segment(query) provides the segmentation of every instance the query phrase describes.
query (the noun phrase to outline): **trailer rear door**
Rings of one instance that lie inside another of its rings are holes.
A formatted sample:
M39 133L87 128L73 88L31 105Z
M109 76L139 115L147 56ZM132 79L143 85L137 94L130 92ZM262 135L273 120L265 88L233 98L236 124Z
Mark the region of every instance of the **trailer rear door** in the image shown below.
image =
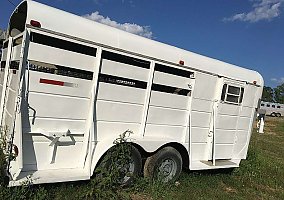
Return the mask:
M88 146L88 137L90 128L88 122L90 115L93 111L91 108L92 102L93 76L95 69L95 65L97 58L97 48L88 43L79 41L76 39L36 30L31 30L30 35L30 41L28 53L28 80L26 105L22 112L24 121L22 125L23 129L24 158L24 169L28 171L33 170L76 169L82 169L84 165L84 159L86 155Z
M233 159L233 153L236 137L238 126L239 118L242 108L242 104L244 93L244 83L235 81L228 79L220 78L222 87L220 87L221 91L221 100L216 100L213 104L213 110L211 124L211 129L208 136L210 141L209 150L209 156L208 160L213 160L213 164L216 160Z
M17 177L22 169L23 165L22 156L23 155L22 148L22 133L21 126L16 126L16 124L21 124L21 117L20 108L22 95L21 90L24 78L24 72L26 56L27 42L27 36L26 32L25 32L14 37L10 37L5 43L1 60L1 85L0 83L1 91L1 133L5 144L5 148L6 154L10 155L7 168L13 179Z

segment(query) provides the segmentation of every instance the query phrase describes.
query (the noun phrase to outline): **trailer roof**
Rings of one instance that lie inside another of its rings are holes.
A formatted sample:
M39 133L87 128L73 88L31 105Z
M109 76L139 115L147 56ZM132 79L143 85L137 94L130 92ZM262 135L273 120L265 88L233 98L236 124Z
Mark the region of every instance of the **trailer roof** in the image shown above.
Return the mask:
M75 37L91 41L138 54L155 58L178 64L180 60L184 61L185 65L195 69L217 74L221 76L227 77L252 83L257 80L257 85L263 86L263 81L262 77L258 72L240 67L214 59L188 51L172 46L152 40L133 34L96 22L90 20L43 4L29 0L25 0L21 3L27 2L27 13L26 24L30 24L30 20L35 20L41 22L41 27L53 31L66 34Z

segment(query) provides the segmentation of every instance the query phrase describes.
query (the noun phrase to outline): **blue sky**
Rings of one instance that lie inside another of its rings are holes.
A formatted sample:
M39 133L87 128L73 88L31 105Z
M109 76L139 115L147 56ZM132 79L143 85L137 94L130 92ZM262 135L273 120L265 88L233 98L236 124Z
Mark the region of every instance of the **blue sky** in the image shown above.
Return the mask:
M265 80L265 85L274 87L284 82L284 0L238 0L240 1L225 0L120 0L36 0L54 7L104 23L162 42L188 50L224 61L258 71L262 74ZM0 5L0 29L6 29L9 17L14 8L12 4L7 0L1 0ZM15 4L19 4L20 0L11 0Z

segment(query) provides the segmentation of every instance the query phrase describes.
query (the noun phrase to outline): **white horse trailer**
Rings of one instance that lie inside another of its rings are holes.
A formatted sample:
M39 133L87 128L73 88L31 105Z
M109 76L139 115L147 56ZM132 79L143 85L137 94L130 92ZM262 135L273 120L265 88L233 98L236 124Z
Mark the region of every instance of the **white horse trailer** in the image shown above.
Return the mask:
M8 153L13 153L15 159L8 161L7 172L11 186L18 185L31 176L34 183L47 183L90 179L101 158L114 146L113 141L126 130L134 131L129 139L139 155L137 160L141 161L141 155L147 159L144 166L145 175L150 163L171 179L179 175L182 166L194 170L238 167L241 160L246 158L255 112L262 93L263 79L259 73L138 36L29 0L22 2L11 15L8 31L8 39L4 42L1 61L1 116L2 140L6 140Z
M266 115L269 115L273 117L279 117L284 116L284 104L269 102L261 101L261 103L260 108L266 111Z

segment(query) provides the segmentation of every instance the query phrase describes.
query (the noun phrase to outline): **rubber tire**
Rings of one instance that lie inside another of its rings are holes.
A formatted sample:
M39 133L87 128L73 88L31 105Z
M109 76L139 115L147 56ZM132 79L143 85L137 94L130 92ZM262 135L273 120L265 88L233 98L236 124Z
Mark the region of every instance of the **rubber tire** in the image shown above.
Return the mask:
M164 147L164 148L160 150L153 155L147 158L145 163L144 166L144 177L147 177L151 179L152 180L159 180L160 177L158 177L158 167L162 164L164 160L169 159L173 160L176 163L177 167L176 173L175 173L173 177L168 180L160 180L165 183L171 181L176 181L179 177L182 170L182 158L180 154L175 148L171 147Z
M276 117L281 117L281 113L276 113Z
M129 177L130 178L126 181L125 181L118 183L122 186L130 186L132 183L135 177L140 176L142 171L142 160L141 155L138 149L133 146L131 146L131 159L133 160L134 166L133 176ZM112 165L111 160L106 160L104 159L108 156L106 154L98 166L99 167L107 169ZM100 174L96 174L96 176L101 176ZM115 148L114 146L113 148Z

